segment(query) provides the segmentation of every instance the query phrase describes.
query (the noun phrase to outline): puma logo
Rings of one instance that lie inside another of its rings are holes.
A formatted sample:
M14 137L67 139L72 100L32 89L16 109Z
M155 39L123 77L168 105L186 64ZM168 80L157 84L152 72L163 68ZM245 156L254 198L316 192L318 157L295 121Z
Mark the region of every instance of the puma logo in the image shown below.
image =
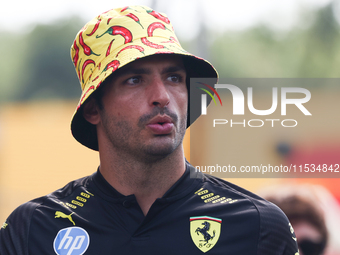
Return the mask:
M64 214L63 212L57 211L56 210L55 217L56 218L66 218L72 222L74 226L75 224L75 223L72 218L71 215L75 212L73 212L69 215Z

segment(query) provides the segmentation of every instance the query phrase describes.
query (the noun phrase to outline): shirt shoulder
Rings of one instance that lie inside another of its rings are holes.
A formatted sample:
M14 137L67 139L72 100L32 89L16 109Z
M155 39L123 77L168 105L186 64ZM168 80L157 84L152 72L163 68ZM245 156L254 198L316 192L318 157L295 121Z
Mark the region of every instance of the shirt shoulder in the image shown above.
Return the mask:
M14 210L9 216L3 224L0 230L0 254L7 254L28 255L28 249L31 227L32 218L38 210L40 214L44 212L43 206L47 203L49 204L49 207L54 204L57 206L62 206L62 199L66 197L71 195L74 191L78 187L85 185L87 181L88 177L85 177L80 179L73 181L69 183L64 187L53 192L48 195L37 198L27 202L21 205Z
M30 221L34 212L44 201L47 197L41 197L25 203L16 208L10 215L2 226L0 230L0 254L13 254L24 255L28 254L28 240L30 224Z
M288 219L281 209L272 203L249 191L222 179L208 175L204 175L202 179L204 186L207 190L211 190L214 194L219 192L220 196L227 194L232 198L229 198L229 202L236 203L238 198L241 198L245 206L239 207L243 210L250 210L250 208L257 213L251 214L253 218L259 222L258 237L257 254L292 255L298 255L298 249L295 234Z

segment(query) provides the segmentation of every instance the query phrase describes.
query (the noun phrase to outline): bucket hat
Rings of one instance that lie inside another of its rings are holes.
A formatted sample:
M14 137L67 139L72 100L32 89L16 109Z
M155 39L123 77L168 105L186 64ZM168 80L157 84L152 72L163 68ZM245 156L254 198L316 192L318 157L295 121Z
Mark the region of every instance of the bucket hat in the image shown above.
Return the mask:
M183 56L183 62L189 78L193 77L217 78L218 74L212 65L204 59L195 56L189 53L182 48L176 36L170 21L166 15L155 11L145 6L126 6L128 7L113 9L101 14L86 24L78 33L71 48L71 57L79 79L82 91L81 97L74 114L71 123L71 128L72 134L76 140L85 146L94 150L98 150L98 143L96 130L96 126L86 121L83 116L82 111L82 106L100 86L108 76L124 66L138 59L158 54L175 54ZM188 116L187 127L196 119L200 116L200 112L190 117L190 112L188 109ZM186 83L189 91L189 82Z

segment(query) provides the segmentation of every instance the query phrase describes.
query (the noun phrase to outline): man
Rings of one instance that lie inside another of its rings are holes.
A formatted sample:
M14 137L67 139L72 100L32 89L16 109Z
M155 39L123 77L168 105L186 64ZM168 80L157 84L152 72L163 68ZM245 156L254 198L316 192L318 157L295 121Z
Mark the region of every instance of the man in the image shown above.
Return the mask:
M198 173L184 158L182 142L186 127L199 115L188 117L188 97L189 81L191 77L218 78L215 69L206 61L194 56L182 49L166 16L143 6L131 6L105 12L88 23L77 35L71 50L73 60L83 91L80 101L71 124L72 134L81 144L100 152L100 167L93 175L74 181L47 196L31 201L17 208L9 217L0 232L0 254L102 254L280 254L298 254L295 237L286 217L278 208L253 194L225 181Z

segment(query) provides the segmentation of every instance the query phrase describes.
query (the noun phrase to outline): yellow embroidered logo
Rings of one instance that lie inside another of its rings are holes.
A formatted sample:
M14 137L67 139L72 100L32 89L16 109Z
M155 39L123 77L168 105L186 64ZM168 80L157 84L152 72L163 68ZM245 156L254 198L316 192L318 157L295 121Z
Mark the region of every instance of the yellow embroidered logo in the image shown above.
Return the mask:
M220 219L207 216L198 216L196 217L190 217L190 231L191 237L194 243L197 247L199 249L203 252L205 253L214 247L215 245L219 239L221 231L221 226L222 220Z
M9 225L6 223L7 222L3 223L2 227L0 228L5 229L7 229L5 228Z
M73 223L74 226L75 224L75 223L72 218L71 216L74 212L69 215L64 214L63 212L57 211L56 210L55 217L56 218L65 218L69 220Z

